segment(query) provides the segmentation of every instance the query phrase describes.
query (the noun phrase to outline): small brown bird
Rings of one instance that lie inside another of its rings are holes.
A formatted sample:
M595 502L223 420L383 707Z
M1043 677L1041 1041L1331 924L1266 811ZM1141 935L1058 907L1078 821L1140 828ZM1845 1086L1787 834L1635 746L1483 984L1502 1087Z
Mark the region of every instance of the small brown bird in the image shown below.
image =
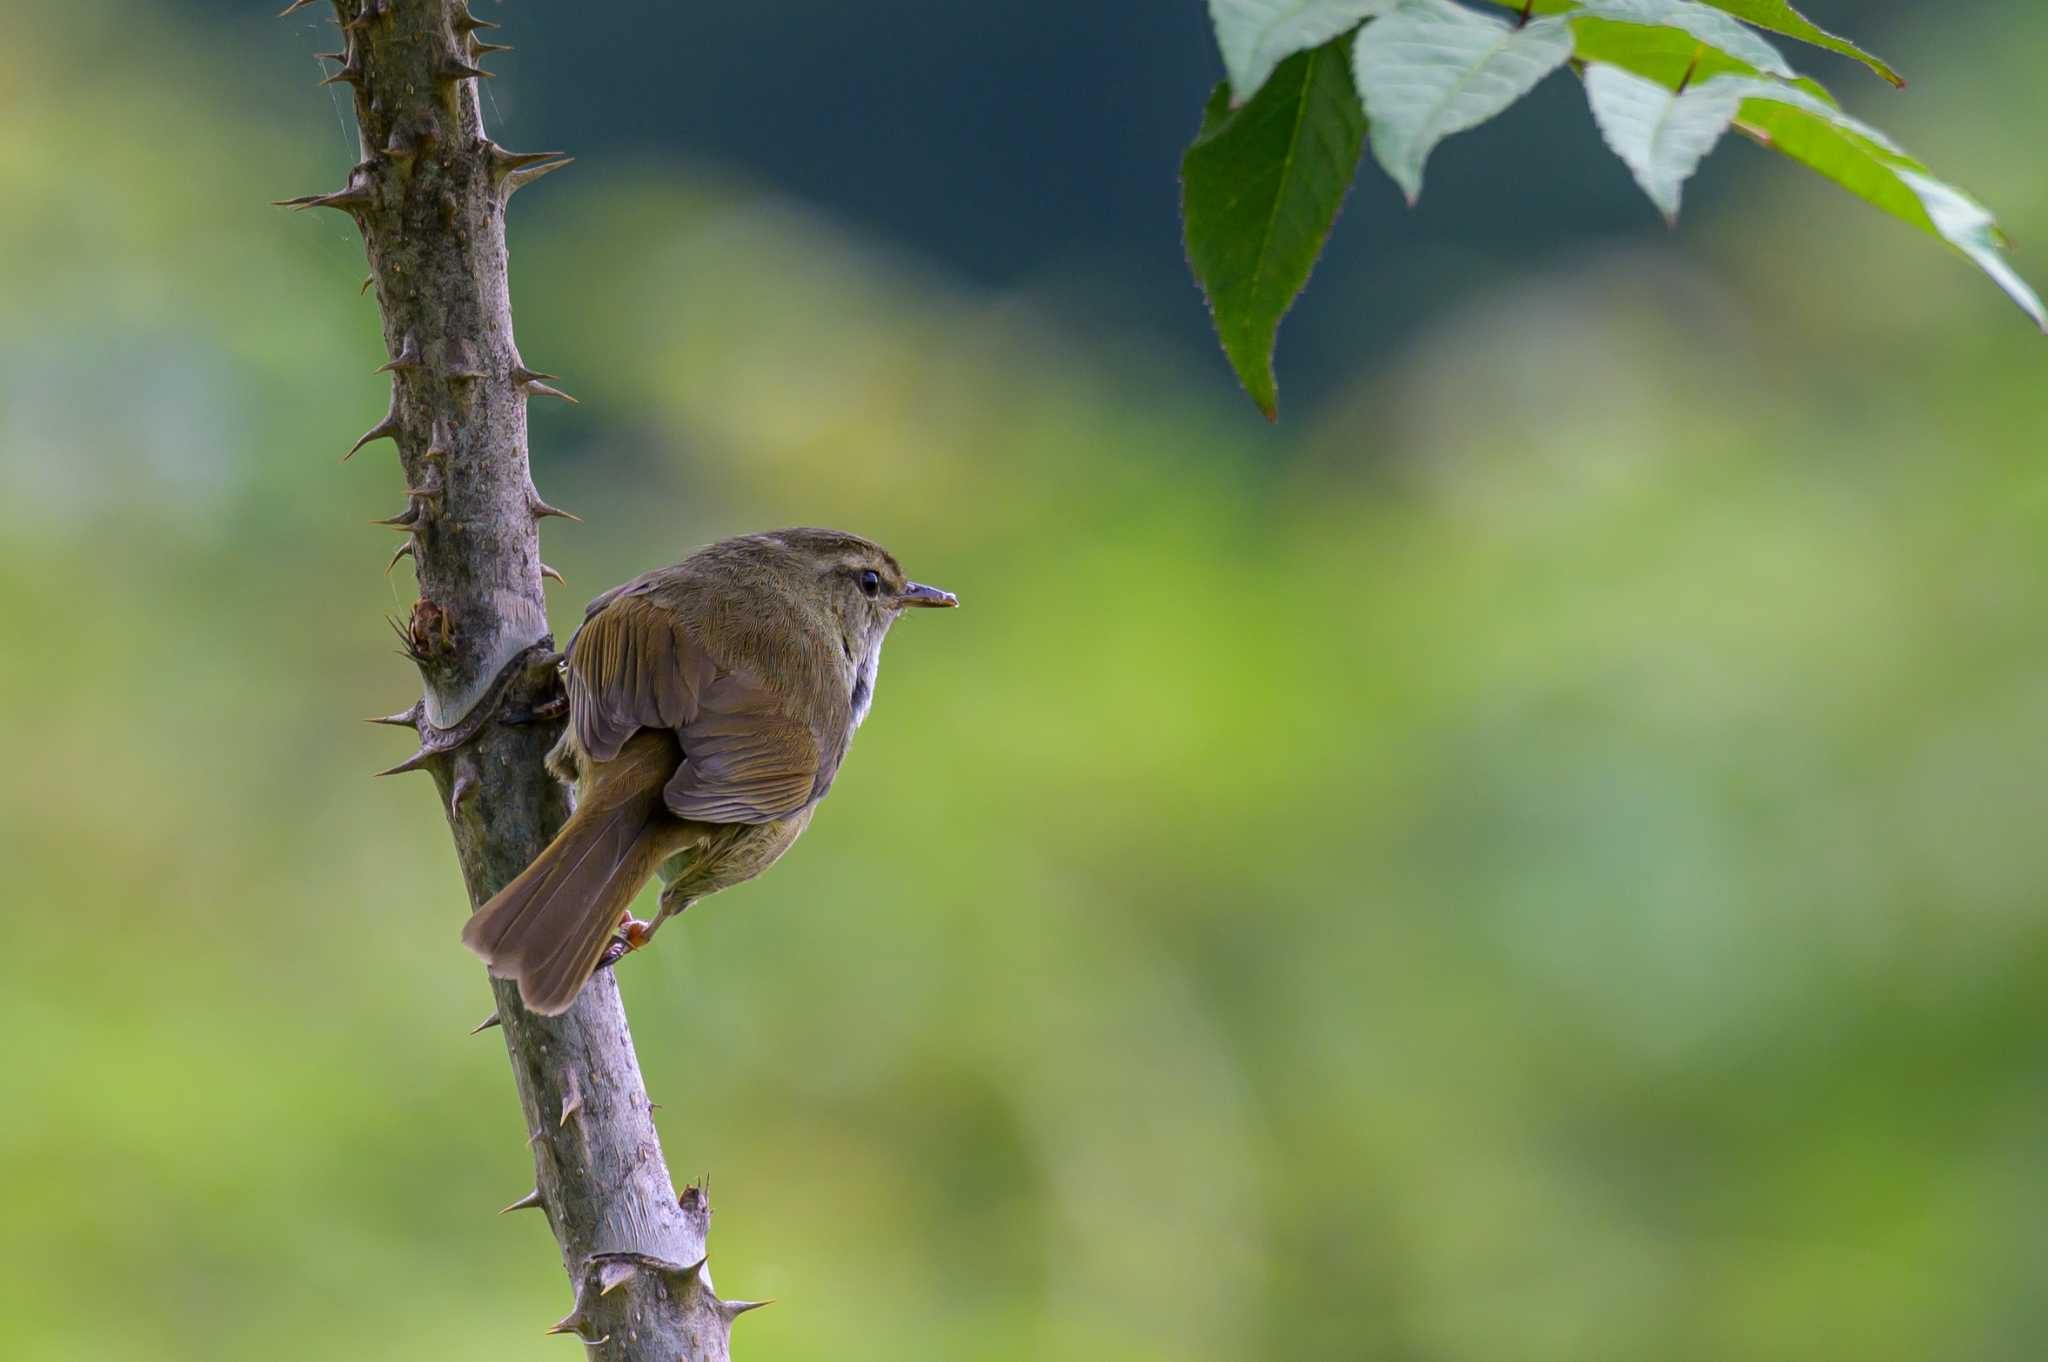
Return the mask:
M659 923L713 892L750 880L781 857L806 827L872 702L879 657L887 630L907 607L954 607L953 594L907 580L893 556L865 538L833 530L794 528L729 539L607 592L591 602L566 654L569 724L548 765L578 790L574 814L533 863L470 918L462 939L500 977L517 980L526 1007L549 1016L567 1010L618 934L624 950L643 946ZM658 870L667 882L653 924L624 916L630 901Z

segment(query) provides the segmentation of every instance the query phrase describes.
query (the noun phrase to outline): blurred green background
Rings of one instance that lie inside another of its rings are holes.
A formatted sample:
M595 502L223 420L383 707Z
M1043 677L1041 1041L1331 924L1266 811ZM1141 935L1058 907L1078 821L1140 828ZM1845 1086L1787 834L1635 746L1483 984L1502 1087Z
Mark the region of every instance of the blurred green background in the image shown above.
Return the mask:
M2048 637L2048 351L1989 285L1928 241L1753 147L1724 147L1674 237L1606 160L1566 78L1523 121L1449 145L1414 216L1368 166L1327 267L1282 339L1283 426L1258 422L1209 346L1172 230L1174 159L1217 67L1195 4L975 10L900 0L868 31L794 1L728 14L511 6L487 115L515 147L567 144L581 160L513 205L514 291L523 351L583 400L535 414L537 484L586 520L545 526L559 636L602 587L727 532L814 521L872 534L967 606L899 629L874 713L814 830L773 875L702 906L622 973L674 1173L711 1175L720 1288L782 1302L739 1326L747 1359L1386 1359L1409 1362L2037 1359L2048 1336L2048 919ZM568 1357L574 1343L539 1336L568 1298L541 1219L493 1215L532 1182L525 1139L481 974L455 938L465 902L427 780L367 780L402 738L355 722L417 694L381 619L410 605L407 568L381 577L399 480L387 453L334 460L383 407L382 348L352 226L264 202L338 184L355 152L344 105L311 82L331 30L241 4L12 6L0 63L1 696L14 777L1 784L0 1356L60 1360ZM1802 53L1861 112L2000 210L2035 281L2048 282L2039 6L1962 0L1913 19L1907 6L1811 5L1908 69L1909 95ZM1156 100L1148 121L1119 121L1089 102L1108 89ZM737 95L724 141L699 75ZM819 94L820 41L844 83Z

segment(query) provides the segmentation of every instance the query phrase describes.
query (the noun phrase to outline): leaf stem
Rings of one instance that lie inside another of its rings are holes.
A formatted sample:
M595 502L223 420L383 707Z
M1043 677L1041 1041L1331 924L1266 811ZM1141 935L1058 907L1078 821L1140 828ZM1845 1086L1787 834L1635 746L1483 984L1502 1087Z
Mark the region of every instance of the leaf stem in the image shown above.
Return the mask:
M1697 44L1688 68L1678 84L1674 93L1683 94L1688 87L1696 72L1706 49L1705 43Z

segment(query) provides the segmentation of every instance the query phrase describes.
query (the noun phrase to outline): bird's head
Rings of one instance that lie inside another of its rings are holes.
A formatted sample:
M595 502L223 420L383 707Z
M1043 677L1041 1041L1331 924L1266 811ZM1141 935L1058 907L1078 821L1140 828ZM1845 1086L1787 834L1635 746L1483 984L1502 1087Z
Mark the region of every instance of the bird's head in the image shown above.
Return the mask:
M841 626L851 652L867 653L878 648L890 625L909 608L950 608L959 604L953 593L910 580L894 557L877 543L847 532L813 528L794 528L769 532L759 538L773 542L808 574L818 599Z

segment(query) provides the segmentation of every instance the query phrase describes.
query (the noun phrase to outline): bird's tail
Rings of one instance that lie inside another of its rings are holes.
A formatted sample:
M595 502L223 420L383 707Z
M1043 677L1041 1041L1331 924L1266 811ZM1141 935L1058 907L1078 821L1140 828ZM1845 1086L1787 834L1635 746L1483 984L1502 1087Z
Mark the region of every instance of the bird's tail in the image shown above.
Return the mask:
M494 976L516 980L527 1009L547 1016L566 1011L596 967L630 902L675 847L678 821L668 814L662 799L663 771L673 769L676 757L672 738L662 733L662 744L636 738L607 773L609 789L592 792L539 857L470 918L463 932L463 943L485 960ZM647 765L646 779L633 779L638 765Z

